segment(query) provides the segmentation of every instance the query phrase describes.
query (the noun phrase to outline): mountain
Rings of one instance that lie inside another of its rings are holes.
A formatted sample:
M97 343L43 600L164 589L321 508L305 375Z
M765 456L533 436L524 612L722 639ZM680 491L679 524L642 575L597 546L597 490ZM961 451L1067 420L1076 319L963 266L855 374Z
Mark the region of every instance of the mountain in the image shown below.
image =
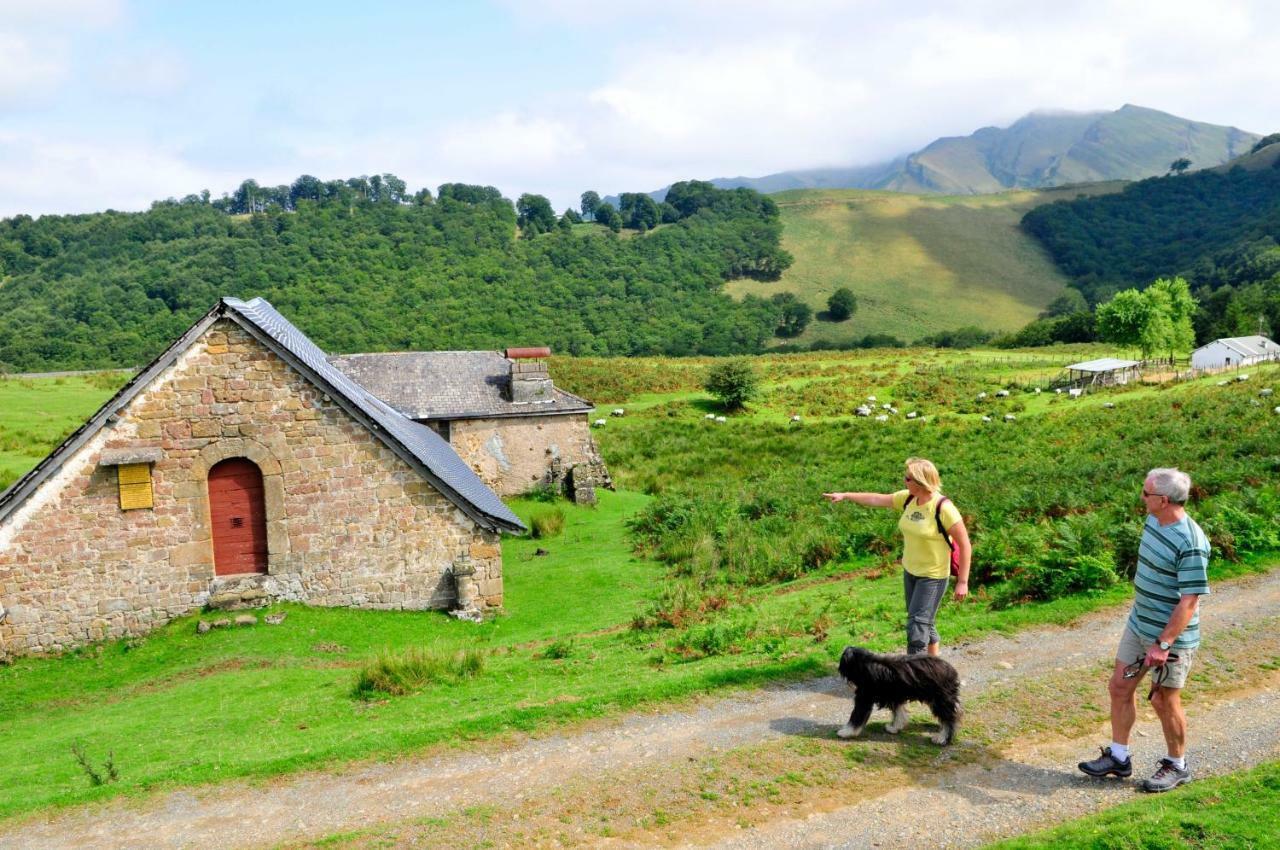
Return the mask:
M1188 158L1193 169L1217 166L1247 152L1262 137L1239 129L1193 121L1141 106L1126 105L1117 110L1080 113L1057 111L1034 111L1006 128L986 127L964 137L942 137L916 152L889 162L867 166L786 171L757 178L717 178L709 181L721 188L749 187L764 193L807 188L869 188L911 193L984 194L1015 188L1048 188L1070 184L1116 180L1137 180L1165 174L1174 160ZM653 193L659 201L666 190Z

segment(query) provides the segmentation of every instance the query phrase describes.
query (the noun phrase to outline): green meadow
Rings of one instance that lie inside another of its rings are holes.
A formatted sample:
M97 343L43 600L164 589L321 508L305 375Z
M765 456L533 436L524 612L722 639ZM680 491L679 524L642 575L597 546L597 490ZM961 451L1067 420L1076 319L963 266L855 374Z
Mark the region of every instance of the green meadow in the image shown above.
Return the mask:
M29 379L0 377L0 491L37 464L47 453L75 430L125 382L126 376L120 373L106 372L90 375Z
M794 262L778 282L768 283L744 279L729 282L725 289L736 297L793 292L818 313L835 290L846 286L858 297L858 310L850 320L836 323L816 318L796 341L846 340L872 333L890 334L910 343L927 335L968 325L995 331L1014 331L1036 318L1038 313L1064 289L1068 281L1037 242L1018 227L1026 211L1051 201L1117 190L1119 185L1100 184L1063 190L1019 191L973 196L928 196L866 190L796 190L773 195L783 215L783 248L793 254Z
M1253 372L1248 381L1120 388L1072 401L1051 388L1080 350L1026 352L877 352L757 357L765 386L759 401L722 424L705 418L719 407L699 389L706 361L556 361L557 382L626 409L594 432L619 487L592 509L544 499L516 500L515 510L543 534L504 540L505 612L480 625L435 612L393 612L277 606L285 622L196 632L195 623L225 614L187 616L145 637L90 646L57 657L20 659L0 669L0 816L152 789L276 775L528 732L715 691L830 672L842 646L852 642L888 651L902 644L901 581L893 565L897 545L890 513L823 502L823 490L896 490L905 456L932 456L974 536L976 589L971 603L948 604L941 618L944 643L1056 621L1124 600L1141 517L1137 495L1146 468L1175 464L1192 471L1198 487L1192 509L1215 544L1214 578L1267 568L1280 545L1280 443L1271 407L1258 403L1258 390L1280 379L1280 369ZM37 381L5 387L25 416L14 445L34 459L100 403L83 385ZM38 437L24 424L63 395L68 422ZM882 422L849 414L870 395L898 409ZM119 777L96 786L72 749L103 777L108 759Z

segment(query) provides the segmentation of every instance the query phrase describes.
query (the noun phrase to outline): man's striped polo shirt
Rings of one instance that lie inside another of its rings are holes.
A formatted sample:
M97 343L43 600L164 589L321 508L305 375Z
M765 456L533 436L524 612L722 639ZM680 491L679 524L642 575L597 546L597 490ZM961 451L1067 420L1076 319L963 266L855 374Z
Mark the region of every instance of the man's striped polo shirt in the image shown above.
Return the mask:
M1135 582L1135 601L1128 620L1128 627L1144 641L1155 643L1166 626L1181 596L1189 594L1206 595L1210 592L1207 580L1207 568L1210 552L1208 540L1199 526L1188 515L1171 525L1161 526L1154 516L1148 515L1140 544ZM1198 607L1190 622L1173 643L1174 648L1195 649L1199 643L1199 612Z

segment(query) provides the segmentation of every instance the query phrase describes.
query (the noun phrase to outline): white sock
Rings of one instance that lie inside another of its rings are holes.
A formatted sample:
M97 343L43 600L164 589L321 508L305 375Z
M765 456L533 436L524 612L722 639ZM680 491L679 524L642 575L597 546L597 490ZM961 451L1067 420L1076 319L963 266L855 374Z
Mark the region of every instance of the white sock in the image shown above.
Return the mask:
M1185 756L1179 757L1175 757L1167 755L1166 760L1171 763L1180 770L1186 770Z
M1124 762L1130 758L1129 746L1126 744L1120 744L1113 741L1110 745L1110 751L1113 758L1120 762Z

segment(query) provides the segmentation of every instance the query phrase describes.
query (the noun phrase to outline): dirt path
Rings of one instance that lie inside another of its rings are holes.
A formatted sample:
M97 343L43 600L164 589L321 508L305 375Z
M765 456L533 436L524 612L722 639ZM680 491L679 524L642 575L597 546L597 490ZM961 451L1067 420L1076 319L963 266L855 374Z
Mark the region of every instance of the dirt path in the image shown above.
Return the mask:
M0 826L0 848L267 847L362 830L384 830L382 841L455 845L448 835L423 841L425 818L461 823L460 812L481 811L479 830L497 844L607 843L613 846L660 845L766 847L967 846L1132 799L1132 784L1085 782L1069 768L1101 741L1102 726L1087 736L1064 737L1045 728L981 761L930 754L935 763L916 784L894 768L841 782L864 782L859 794L809 792L806 804L774 811L765 824L695 816L673 833L657 814L651 831L629 827L619 839L582 829L595 797L626 796L626 786L642 785L646 776L664 787L729 754L809 740L834 748L832 735L851 705L845 685L832 677L711 699L659 713L638 714L465 754L454 753L291 776L260 785L241 782L162 794L141 801L115 800ZM1094 677L1106 666L1121 625L1121 612L1113 610L1088 616L1066 628L1048 627L949 649L946 655L962 673L967 702L1019 683L1079 669ZM1191 706L1192 750L1198 776L1229 771L1280 756L1279 678ZM1280 607L1280 569L1270 574L1219 585L1203 605L1207 649L1217 634L1253 627L1266 634ZM1145 719L1136 738L1140 763L1160 756L1160 727ZM558 835L541 827L534 842L517 822L526 810L569 825ZM1092 700L1105 700L1100 677Z

